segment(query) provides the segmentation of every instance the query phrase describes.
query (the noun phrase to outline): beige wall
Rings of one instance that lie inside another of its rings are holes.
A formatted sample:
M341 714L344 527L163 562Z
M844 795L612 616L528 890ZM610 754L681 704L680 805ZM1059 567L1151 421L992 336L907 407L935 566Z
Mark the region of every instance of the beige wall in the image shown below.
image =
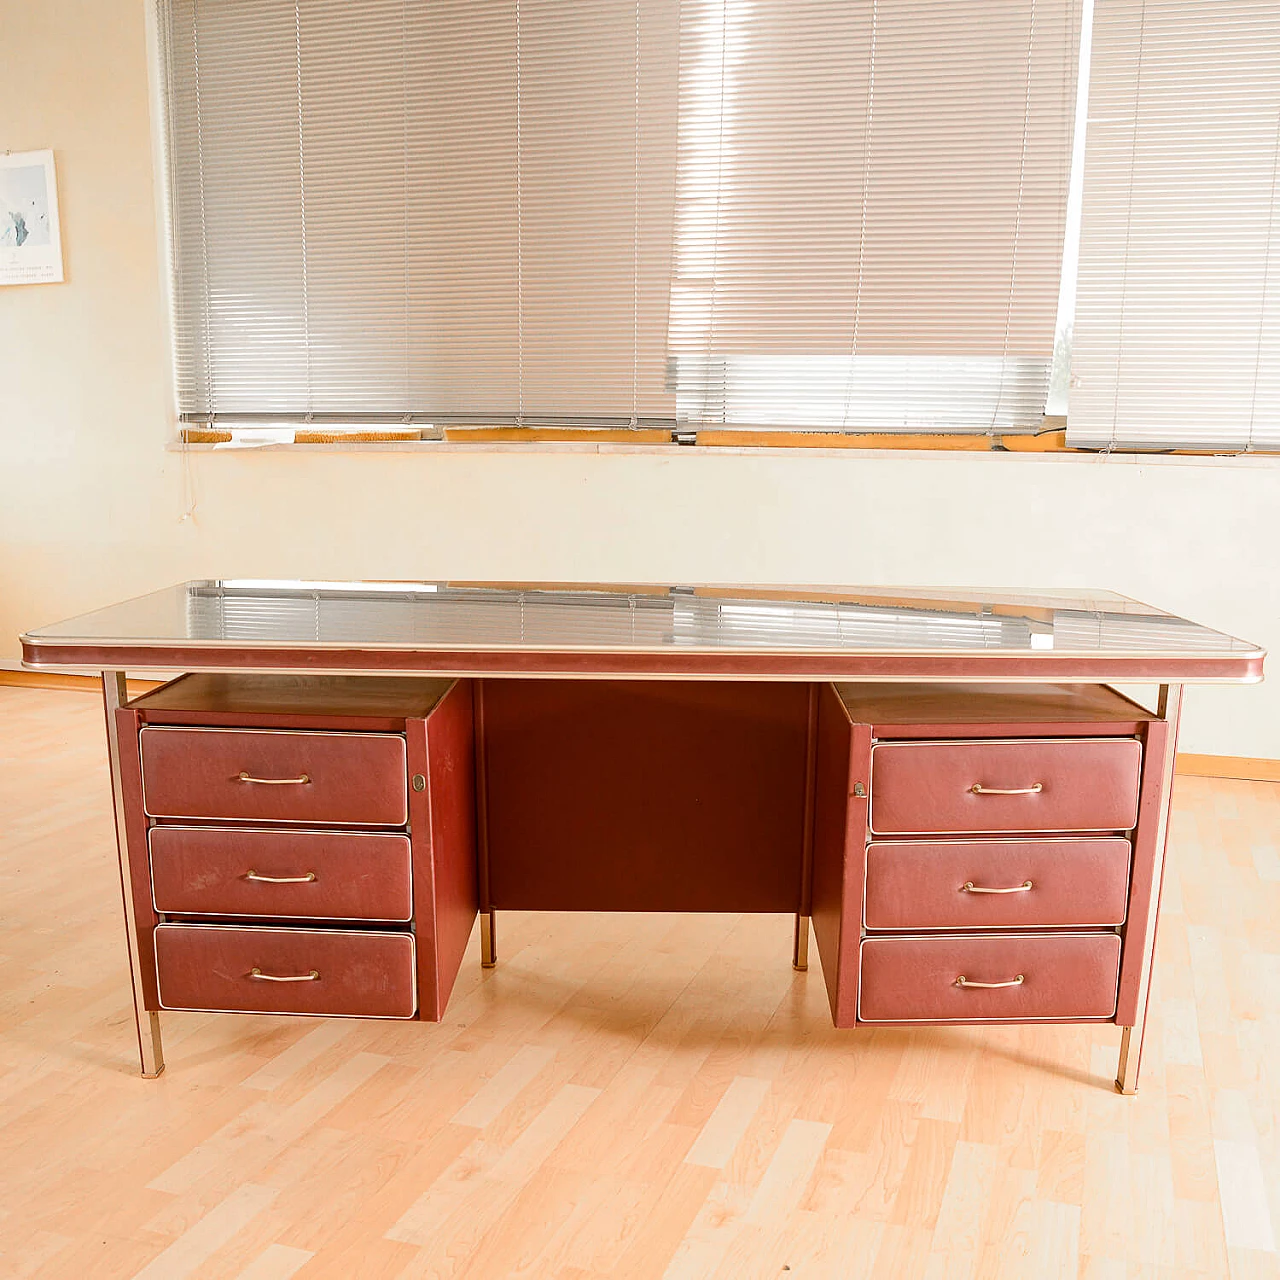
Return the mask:
M141 0L53 0L27 6L0 1L0 147L57 151L68 280L64 285L0 289L0 661L13 665L21 630L190 576L676 580L1110 587L1280 649L1280 466L1266 460L1151 460L985 455L524 451L450 451L434 453L181 453L165 450L171 431L151 152L144 10ZM1280 759L1280 680L1257 688L1198 688L1188 701L1185 750Z

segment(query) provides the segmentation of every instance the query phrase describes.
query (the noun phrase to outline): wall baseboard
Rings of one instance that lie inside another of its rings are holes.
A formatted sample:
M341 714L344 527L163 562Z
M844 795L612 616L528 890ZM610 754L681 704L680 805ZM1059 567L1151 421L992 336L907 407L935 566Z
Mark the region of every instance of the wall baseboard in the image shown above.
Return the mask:
M0 669L0 687L5 685L80 692L98 694L102 688L100 678L96 676L61 673ZM136 696L158 687L163 682L155 680L128 679L129 696Z
M1204 754L1178 753L1176 771L1179 775L1274 782L1280 782L1280 760ZM0 669L0 685L9 685L96 693L101 685L96 676ZM151 680L129 680L129 692L132 697L157 687L162 682Z
M1183 753L1178 753L1175 772L1180 775L1274 782L1280 782L1280 761L1269 759Z

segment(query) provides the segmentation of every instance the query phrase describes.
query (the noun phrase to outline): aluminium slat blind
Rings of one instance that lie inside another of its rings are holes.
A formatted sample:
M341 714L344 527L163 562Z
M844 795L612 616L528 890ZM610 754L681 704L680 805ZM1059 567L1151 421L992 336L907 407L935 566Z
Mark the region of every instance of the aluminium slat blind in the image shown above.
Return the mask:
M184 420L269 419L617 424L659 422L837 430L1020 430L1040 425L1052 358L1070 157L1081 0L498 0L159 0L165 59L177 389Z
M1096 12L1067 442L1101 449L1280 449L1280 219L1277 215L1277 161L1280 144L1280 7L1272 0L1107 0Z
M172 0L161 5L168 92L168 144L178 404L186 420L263 417L368 420L411 418L484 421L674 419L674 398L667 388L665 338L674 192L677 2L621 4L600 0L274 0Z
M675 277L672 293L672 337L679 415L691 421L864 430L1004 430L1037 427L1043 415L1054 346L1076 86L1081 8L1070 0L888 0L835 4L819 0L686 0L682 33Z

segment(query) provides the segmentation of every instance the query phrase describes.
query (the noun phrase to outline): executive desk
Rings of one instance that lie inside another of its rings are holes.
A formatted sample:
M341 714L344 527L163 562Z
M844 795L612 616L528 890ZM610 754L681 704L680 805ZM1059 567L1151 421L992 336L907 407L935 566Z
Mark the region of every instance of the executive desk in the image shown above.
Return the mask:
M1123 1027L1117 1089L1135 1091L1152 969L1182 684L1261 679L1263 653L1255 646L1111 593L200 581L147 595L22 637L27 667L101 670L142 1074L163 1070L159 1012L180 1009L439 1020L479 914L482 965L495 965L498 909L787 912L796 919L793 965L806 969L811 924L836 1026L1102 1021ZM177 678L130 702L124 670L176 671ZM1111 682L1158 684L1157 705L1148 709L1110 687Z

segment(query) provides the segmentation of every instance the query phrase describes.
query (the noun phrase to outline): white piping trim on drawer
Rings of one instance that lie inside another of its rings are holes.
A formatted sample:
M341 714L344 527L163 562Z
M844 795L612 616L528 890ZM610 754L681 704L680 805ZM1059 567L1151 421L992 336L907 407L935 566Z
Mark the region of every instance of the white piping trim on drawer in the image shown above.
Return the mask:
M1070 744L1107 744L1119 742L1134 742L1138 748L1138 787L1135 795L1133 822L1124 827L1097 827L1025 828L1026 833L1051 835L1076 833L1085 834L1134 830L1140 813L1144 755L1144 746L1141 739L1125 735L1106 737L973 739L967 738L943 739L885 739L872 742L868 771L868 806L867 829L870 834L893 837L937 835L941 836L974 837L983 833L976 831L929 830L907 831L899 830L880 832L873 825L875 806L875 789L874 780L876 751L882 747L902 748L911 747ZM1009 828L995 830L992 834L1013 834Z
M419 1012L416 935L409 931L301 928L278 926L161 922L154 927L154 933L163 930L183 930L287 933L291 934L392 937L406 937L410 943L410 968L413 1005L409 1014L385 1014L297 1013L285 1011L230 1009L182 1005L172 1006L165 1004L160 984L159 949L153 945L158 1001L161 1009L169 1011L244 1014L286 1017L306 1016L317 1017L337 1017L370 1020L414 1020Z
M215 726L167 725L142 725L139 737L139 769L142 780L143 813L146 817L161 820L173 820L229 822L246 821L273 823L286 828L309 825L350 828L383 828L407 826L409 821L407 746L404 734L338 731L334 730L305 730L242 728ZM331 820L262 818L255 815L233 815L226 817L204 814L153 814L148 807L146 793L146 772L142 759L141 739L148 733L176 732L229 734L278 735L300 737L364 738L382 740L392 739L399 743L401 780L404 789L401 796L403 816L395 823L372 823L366 820L345 823Z
M209 826L170 822L160 826L147 827L148 868L152 906L158 915L176 915L184 917L232 918L286 920L291 918L356 923L413 923L413 909L414 874L412 840L409 834L391 830L354 830L349 827L331 830L317 828L225 826ZM342 836L361 835L405 841L408 845L409 904L410 914L404 917L337 916L321 914L305 917L282 916L277 913L222 912L161 909L156 901L151 843L153 833L158 830L170 831L221 832L231 834L242 832L275 836L283 834L321 837L327 835Z
M1072 930L1091 929L1108 930L1121 927L1126 923L1133 868L1132 843L1130 837L1085 833L1077 837L1053 833L1045 836L1002 836L998 838L985 838L980 835L963 838L940 838L925 836L912 838L868 839L864 845L861 929L875 937L909 934L921 935L954 934L970 937L995 931L1022 933L1026 931L1053 929ZM1024 925L1011 924L995 926L988 925L902 926L898 928L872 927L867 924L866 910L869 876L869 854L871 845L911 847L926 845L978 845L1077 844L1083 841L1099 841L1122 840L1128 849L1124 898L1125 908L1120 920L1112 922L1040 922Z
M869 941L881 945L887 943L936 940L940 934L887 934L860 938L858 960L858 997L856 1013L856 1023L870 1025L890 1024L953 1025L1004 1024L1041 1022L1067 1024L1098 1023L1106 1024L1114 1021L1118 1000L1118 988L1123 950L1123 939L1112 930L1082 930L1044 934L1028 934L989 930L984 933L944 934L967 942L980 938L1016 939L1021 941L1038 937L1055 940L1076 937L1114 937L1118 940L1115 984L1112 991L1111 1010L1109 1014L1080 1016L1062 1015L1020 1016L1001 1018L888 1018L864 1019L861 1007L863 992L863 949Z

